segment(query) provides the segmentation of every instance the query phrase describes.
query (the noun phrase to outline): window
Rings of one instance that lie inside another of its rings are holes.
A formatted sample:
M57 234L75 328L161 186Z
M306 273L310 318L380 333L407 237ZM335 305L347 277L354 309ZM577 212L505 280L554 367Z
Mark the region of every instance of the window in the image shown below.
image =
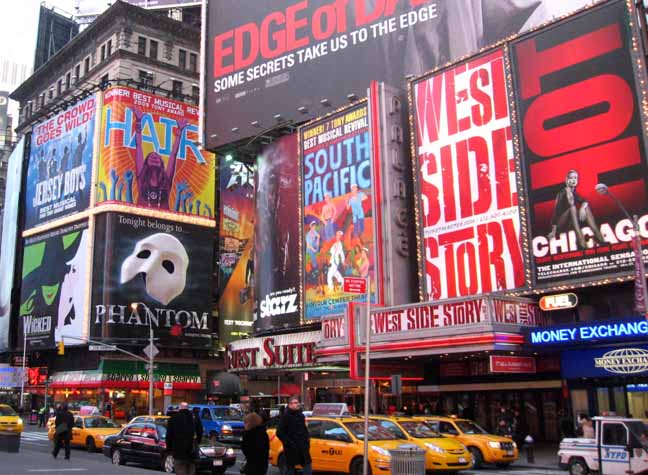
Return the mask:
M102 84L107 86L109 82L109 74L104 74L106 75L102 76L101 81Z
M328 421L324 421L322 425L322 430L323 434L322 438L328 440L332 440L346 442L351 442L351 439L346 430L337 423Z
M186 69L186 64L187 54L186 50L180 49L179 50L179 67L183 69Z
M65 80L65 86L66 90L70 88L71 86L71 74L69 71L66 75Z
M112 40L108 40L107 45L107 56L110 56L112 53Z
M90 57L86 57L84 61L84 75L86 75L89 73L90 67Z
M79 64L75 66L74 75L75 73L74 80L75 85L80 79L80 64Z
M143 426L139 424L135 424L128 427L125 434L127 436L140 436L142 432Z
M144 56L146 55L146 43L147 41L145 37L138 37L138 54Z
M192 97L195 97L193 98L198 99L200 94L200 90L199 86L193 85L192 88Z
M452 434L456 435L458 432L454 426L451 423L447 422L440 422L439 427L439 432L443 433Z
M60 78L57 82L57 95L61 95L63 87L63 80L61 79Z
M182 92L183 88L183 84L182 81L174 80L172 82L172 92L174 97L180 97L184 94Z
M627 433L626 429L624 425L619 423L605 423L603 431L603 445L616 445L623 446L627 445Z
M193 72L197 72L197 54L193 53L190 53L190 57L189 64L190 62L189 69Z
M212 419L211 413L209 409L207 408L203 408L201 412L201 414L200 418L203 420L211 421Z
M145 85L149 85L152 86L153 84L153 75L152 73L147 71L139 70L139 82Z
M323 428L323 422L315 420L316 421L307 421L307 429L310 437L313 438L320 439L324 437Z
M102 45L100 49L100 55L101 61L104 61L106 57L106 46L104 45Z
M43 107L45 103L45 93L41 93L39 96L39 107Z
M55 88L51 87L50 88L48 91L48 100L52 100L54 95L54 89Z
M396 437L400 439L407 439L407 437L403 432L396 424L391 421L384 420L380 420L376 422L379 422L382 427L386 429L390 432Z
M74 427L77 428L83 428L83 422L81 418L77 417L74 421Z
M153 59L158 59L158 42L154 40L150 40L149 49L149 57Z

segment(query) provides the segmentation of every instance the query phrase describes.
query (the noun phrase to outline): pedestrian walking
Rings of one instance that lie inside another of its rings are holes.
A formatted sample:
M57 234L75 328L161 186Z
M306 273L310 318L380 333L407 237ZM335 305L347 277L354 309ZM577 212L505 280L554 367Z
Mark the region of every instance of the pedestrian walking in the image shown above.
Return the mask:
M285 467L282 475L295 475L295 466L299 465L302 466L302 475L312 475L312 462L310 454L310 437L306 427L305 418L300 408L300 399L296 396L291 396L288 402L288 406L280 420L276 434L282 443L284 448L285 460Z
M129 420L130 420L134 419L137 415L137 411L135 403L134 402L131 406L130 410L129 408L128 416Z
M269 444L269 440L263 420L259 414L252 412L243 417L244 429L242 440L241 449L246 458L245 467L244 471L246 475L266 475L268 468Z
M38 415L38 427L44 427L46 424L46 420L47 408L45 405L39 410Z
M52 454L54 458L57 458L59 452L62 446L64 446L65 452L65 459L70 460L70 442L72 433L72 429L74 425L74 418L72 414L68 409L68 404L63 404L58 407L56 412L55 425L54 448Z
M202 426L196 423L196 421L186 402L182 402L179 407L179 410L171 416L168 423L166 437L167 450L172 454L174 461L174 467L176 475L195 475L195 460L197 448L196 437L199 442L202 437Z
M592 439L596 436L595 435L593 424L589 416L585 414L581 414L580 417L579 422L581 429L582 433L582 437Z

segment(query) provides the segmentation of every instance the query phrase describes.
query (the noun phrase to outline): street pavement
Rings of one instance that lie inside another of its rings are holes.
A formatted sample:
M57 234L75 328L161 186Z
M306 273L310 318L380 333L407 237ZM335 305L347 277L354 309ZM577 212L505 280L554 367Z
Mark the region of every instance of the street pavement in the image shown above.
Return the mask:
M16 454L0 453L0 474L15 475L61 474L118 475L125 475L136 474L140 475L155 474L156 470L135 465L119 466L112 465L111 461L100 453L91 454L81 449L72 449L71 460L64 460L62 451L56 460L51 455L51 444L44 429L39 429L33 426L27 426L22 435L20 452ZM467 475L557 475L558 471L521 467L512 467L505 470L486 468L461 472ZM237 451L238 458L237 464L226 472L227 475L240 475L239 464L243 456ZM267 475L279 475L278 469L271 467Z

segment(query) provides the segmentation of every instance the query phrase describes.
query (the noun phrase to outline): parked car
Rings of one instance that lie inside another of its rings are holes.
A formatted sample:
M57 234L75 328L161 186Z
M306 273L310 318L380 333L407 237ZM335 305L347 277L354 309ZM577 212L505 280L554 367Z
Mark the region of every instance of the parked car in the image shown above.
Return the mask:
M213 441L227 442L232 443L241 443L244 428L242 412L234 408L228 406L206 405L190 405L189 409L198 415L203 427L204 435Z
M174 463L173 456L167 451L165 439L168 419L156 419L155 423L137 423L129 424L117 434L106 438L102 451L104 455L110 458L114 465L123 465L130 462L134 462L158 468L168 473L174 473ZM194 461L197 471L208 471L214 474L221 474L235 464L236 458L234 450L221 444L208 444L200 443L198 452Z
M484 463L494 464L500 468L507 467L519 457L518 449L516 444L512 439L489 433L475 422L468 419L436 416L418 416L414 419L423 420L435 430L445 436L454 438L467 447L473 458L475 468L480 468Z
M11 406L4 404L0 404L0 431L5 432L12 432L19 433L23 431L24 426L23 421Z

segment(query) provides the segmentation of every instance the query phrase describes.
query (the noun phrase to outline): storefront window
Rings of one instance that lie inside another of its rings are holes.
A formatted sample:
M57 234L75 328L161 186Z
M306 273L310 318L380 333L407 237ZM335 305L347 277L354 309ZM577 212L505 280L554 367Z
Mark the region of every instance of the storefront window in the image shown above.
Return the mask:
M615 387L612 388L616 414L620 416L626 416L627 414L626 399L624 387Z
M602 388L596 388L597 398L597 402L599 414L606 412L610 412L610 401L609 392L607 386Z

